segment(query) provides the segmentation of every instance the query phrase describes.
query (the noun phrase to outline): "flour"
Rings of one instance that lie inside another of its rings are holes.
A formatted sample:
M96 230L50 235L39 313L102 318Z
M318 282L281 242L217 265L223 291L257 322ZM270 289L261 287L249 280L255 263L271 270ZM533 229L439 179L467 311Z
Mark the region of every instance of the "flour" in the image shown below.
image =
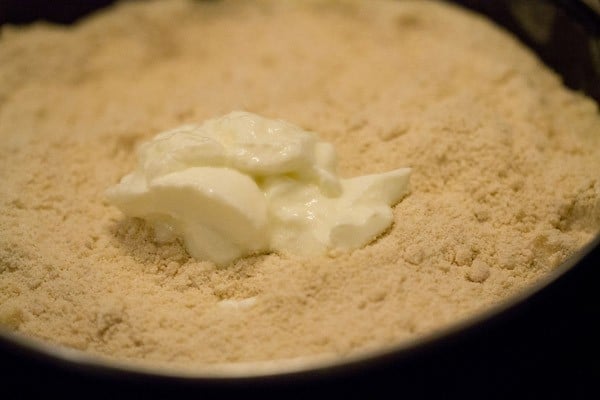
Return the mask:
M0 41L0 265L0 322L13 331L104 357L160 365L194 368L221 363L332 355L336 357L405 342L439 330L502 301L539 280L586 243L600 230L600 118L596 103L563 87L558 78L509 35L477 16L442 3L414 1L324 2L213 2L163 1L121 4L69 28L38 24L26 28L4 27ZM411 194L395 207L393 228L362 249L307 258L271 254L243 258L227 269L191 259L179 243L156 244L150 227L128 218L102 200L102 192L135 166L135 146L161 131L186 123L195 123L239 109L292 122L334 144L339 155L339 172L344 178L412 166Z

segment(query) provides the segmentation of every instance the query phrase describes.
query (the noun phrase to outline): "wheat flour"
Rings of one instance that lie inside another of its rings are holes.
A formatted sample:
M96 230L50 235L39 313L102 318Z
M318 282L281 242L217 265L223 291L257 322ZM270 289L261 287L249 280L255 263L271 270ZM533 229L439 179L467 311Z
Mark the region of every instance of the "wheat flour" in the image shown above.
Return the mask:
M3 27L0 47L0 323L22 334L112 359L191 368L230 362L277 360L305 356L344 356L361 350L402 343L436 331L498 303L540 279L592 238L600 229L600 117L595 102L564 88L559 79L511 36L480 17L444 3L418 1L199 2L176 0L123 3L68 28L39 23L23 28ZM348 177L412 166L411 194L394 209L395 222L390 231L363 249L308 259L271 254L243 259L226 269L189 258L180 244L157 245L143 222L127 219L103 200L102 193L135 165L135 146L162 131L186 123L195 123L239 109L286 120L315 132L337 147L341 175Z

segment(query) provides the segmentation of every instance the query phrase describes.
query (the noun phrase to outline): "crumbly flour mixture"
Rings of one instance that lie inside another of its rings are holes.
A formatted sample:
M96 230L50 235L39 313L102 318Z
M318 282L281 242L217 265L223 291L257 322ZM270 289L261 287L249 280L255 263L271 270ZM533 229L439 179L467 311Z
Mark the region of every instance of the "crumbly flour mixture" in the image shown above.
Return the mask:
M434 332L501 301L544 276L594 236L600 228L600 117L596 103L563 87L559 79L508 34L479 17L446 4L424 1L168 1L124 3L68 28L42 24L22 28L4 27L0 44L0 324L26 335L113 359L195 368L221 363L274 360L320 355L344 356L362 350L404 342ZM180 244L155 245L152 233L141 221L128 219L103 200L103 192L135 166L135 146L164 130L226 114L233 110L246 110L271 118L281 118L315 132L336 146L342 177L413 167L410 195L394 208L394 227L364 249L312 258L297 258L270 254L246 258L225 269L189 257Z

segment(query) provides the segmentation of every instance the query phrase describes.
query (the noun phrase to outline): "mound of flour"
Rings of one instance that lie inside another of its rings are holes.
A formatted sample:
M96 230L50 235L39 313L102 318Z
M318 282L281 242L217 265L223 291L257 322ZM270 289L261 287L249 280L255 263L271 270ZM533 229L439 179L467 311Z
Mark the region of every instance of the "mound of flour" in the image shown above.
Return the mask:
M106 357L158 365L184 365L191 368L222 363L344 354L408 341L440 329L499 302L540 279L592 238L600 228L600 118L596 103L564 88L559 79L513 38L482 18L443 3L408 1L201 2L171 1L123 3L69 28L40 24L23 28L3 27L0 45L0 323L23 334ZM135 165L135 147L160 131L186 123L195 123L239 109L286 120L318 133L337 148L341 176L355 176L412 166L411 194L394 209L395 223L389 231L362 249L314 258L288 257L272 254L246 258L225 269L191 259L179 243L155 244L150 228L104 202L102 193Z

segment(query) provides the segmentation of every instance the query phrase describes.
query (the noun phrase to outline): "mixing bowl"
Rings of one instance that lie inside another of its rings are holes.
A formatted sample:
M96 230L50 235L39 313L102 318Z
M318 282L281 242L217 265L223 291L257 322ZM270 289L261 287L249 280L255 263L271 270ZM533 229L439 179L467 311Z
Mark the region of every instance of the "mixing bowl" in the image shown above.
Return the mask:
M4 383L18 384L22 391L51 392L76 391L85 396L111 394L164 395L191 390L198 395L245 395L248 391L265 396L301 396L321 394L361 394L388 393L396 396L425 395L479 394L483 397L500 397L529 393L536 397L564 395L588 397L600 375L600 365L597 360L599 331L595 324L600 318L600 296L596 286L600 279L600 234L596 238L535 286L495 307L437 333L408 344L401 344L344 360L257 367L198 375L187 375L161 370L139 369L103 362L78 352L57 348L0 329L0 372ZM600 101L600 1L545 0L458 0L460 4L486 15L511 31L563 77L566 84ZM69 1L52 2L53 7L43 6L43 1L5 1L0 10L0 22L21 23L44 17L64 24L109 1L94 1L76 7Z

